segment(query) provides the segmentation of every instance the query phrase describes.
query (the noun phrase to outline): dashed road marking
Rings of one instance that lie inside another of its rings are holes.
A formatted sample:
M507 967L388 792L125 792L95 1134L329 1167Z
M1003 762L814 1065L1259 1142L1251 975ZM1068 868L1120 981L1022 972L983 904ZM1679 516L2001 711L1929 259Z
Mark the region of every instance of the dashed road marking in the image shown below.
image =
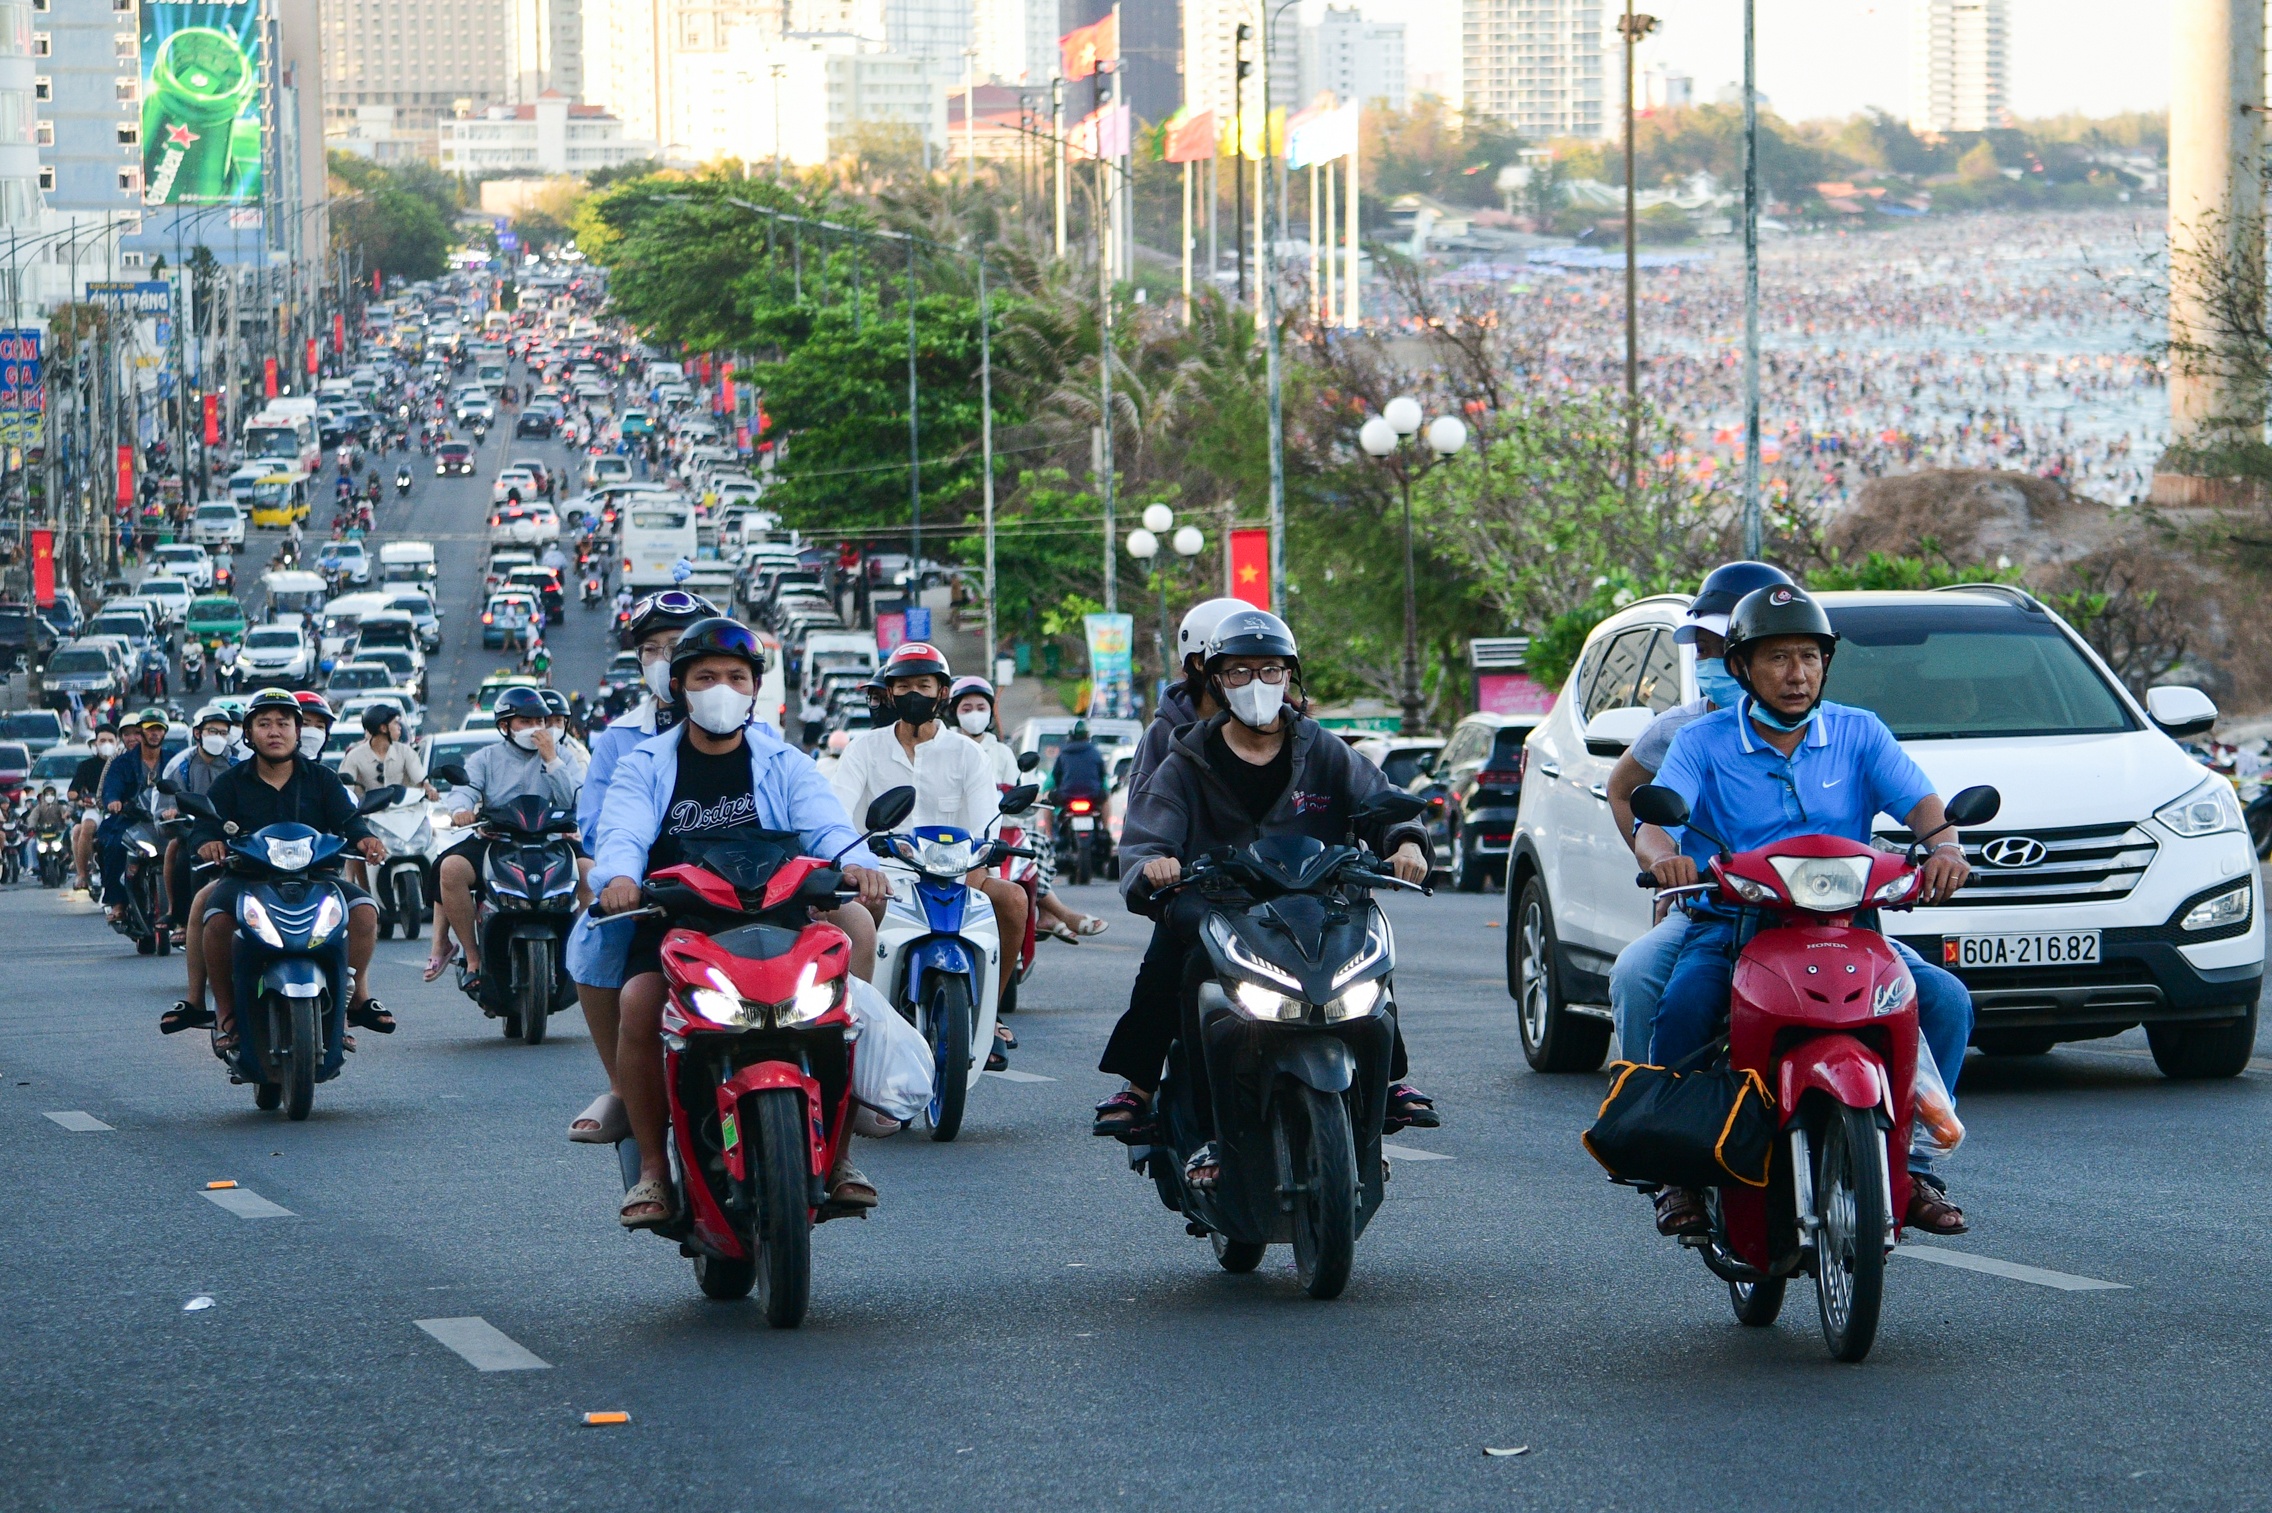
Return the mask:
M416 1320L415 1325L481 1372L551 1369L550 1365L479 1316Z
M112 1132L113 1127L83 1111L48 1111L44 1116L65 1130L73 1132Z
M1450 1155L1392 1143L1384 1142L1381 1148L1384 1154L1394 1159L1417 1161L1442 1161L1456 1159Z
M2131 1290L2130 1285L2028 1266L1995 1258L1933 1246L1904 1243L1895 1254L1950 1267L1993 1275L2069 1292Z
M1051 1077L1013 1069L1006 1070L987 1070L984 1075L1015 1083L1048 1083L1058 1080Z
M293 1211L271 1201L244 1186L218 1190L206 1190L201 1194L215 1204L242 1219L262 1219L295 1216Z

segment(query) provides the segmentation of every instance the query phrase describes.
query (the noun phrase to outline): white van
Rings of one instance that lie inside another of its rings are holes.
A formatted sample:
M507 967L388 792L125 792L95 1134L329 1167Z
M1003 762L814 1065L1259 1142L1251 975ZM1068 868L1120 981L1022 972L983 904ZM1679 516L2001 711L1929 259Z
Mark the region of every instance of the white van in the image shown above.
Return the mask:
M1885 915L1884 930L1964 980L1975 1005L1973 1043L1989 1055L2040 1054L2059 1042L2105 1037L2144 1024L2156 1063L2171 1077L2237 1076L2253 1054L2265 950L2261 889L2252 844L2231 782L2199 765L2176 742L2208 731L2217 710L2196 688L2154 687L2142 706L2062 618L2011 586L1975 585L1929 592L1822 593L1818 597L1840 635L1825 697L1876 711L1945 797L1978 783L1998 789L2002 808L1990 824L1961 834L1973 879L1944 906ZM1609 1045L1608 972L1621 948L1649 928L1651 901L1604 796L1610 768L1655 712L1696 697L1693 650L1671 641L1687 600L1665 595L1633 604L1593 630L1549 717L1528 737L1507 886L1506 965L1525 1055L1537 1070L1592 1070ZM1880 839L1906 838L1896 819L1877 817Z
M191 526L192 540L202 547L242 547L245 537L245 510L231 500L209 500L198 505ZM249 506L250 492L248 488L247 499Z
M661 589L674 585L673 566L682 559L693 563L698 552L698 535L692 503L676 493L656 499L639 493L624 497L620 522L622 582L636 589Z
M395 541L380 546L378 556L381 583L389 585L402 585L423 588L432 583L437 576L436 555L432 544L422 541Z
M276 469L270 462L262 461L243 464L231 473L228 483L230 497L243 508L249 510L254 502L257 485Z

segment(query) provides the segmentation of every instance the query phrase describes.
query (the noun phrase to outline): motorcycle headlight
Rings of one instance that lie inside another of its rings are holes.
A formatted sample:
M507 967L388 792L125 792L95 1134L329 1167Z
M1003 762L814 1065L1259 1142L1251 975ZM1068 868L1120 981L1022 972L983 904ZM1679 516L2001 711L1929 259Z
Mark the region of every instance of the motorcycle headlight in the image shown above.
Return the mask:
M1357 983L1327 1003L1325 1013L1326 1020L1337 1022L1363 1017L1371 1013L1381 998L1381 980L1376 978Z
M259 899L249 894L240 896L238 915L240 925L251 932L259 939L274 948L282 949L284 943L281 936Z
M1227 923L1218 916L1209 920L1209 930L1229 961L1242 970L1299 991L1300 983L1293 975L1253 953Z
M817 982L818 963L808 963L801 971L795 992L789 999L775 1006L774 1010L776 1023L783 1026L808 1022L828 1012L841 1001L845 988L844 980L840 976L825 983Z
M1232 997L1239 1009L1249 1017L1260 1020L1271 1021L1301 1018L1303 1006L1300 1001L1253 982L1241 981L1234 985Z
M1805 858L1776 856L1769 858L1792 901L1801 908L1830 913L1858 907L1865 898L1871 859L1864 857L1825 857Z
M2221 776L2211 775L2183 797L2156 811L2153 817L2177 835L2187 838L2197 838L2223 832L2241 830L2244 822L2237 798L2231 784Z
M337 895L328 895L320 902L311 933L310 946L322 944L344 922L345 910Z
M747 1003L736 995L709 988L694 988L688 995L691 1008L707 1020L724 1025L745 1025L754 1022L758 1006Z

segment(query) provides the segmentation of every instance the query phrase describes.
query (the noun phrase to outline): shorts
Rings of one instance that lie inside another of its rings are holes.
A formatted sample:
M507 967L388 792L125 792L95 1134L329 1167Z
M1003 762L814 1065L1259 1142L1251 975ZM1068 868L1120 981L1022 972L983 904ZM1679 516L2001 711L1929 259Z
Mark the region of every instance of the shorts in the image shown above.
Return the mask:
M566 945L566 965L570 980L581 986L599 989L618 990L626 979L627 955L639 921L617 921L606 923L595 921L588 912L579 916Z
M671 926L664 920L649 918L636 921L633 933L628 943L624 960L624 980L647 973L661 973L660 947Z
M238 901L250 879L232 873L224 875L212 884L200 922L222 913L235 917ZM361 908L378 909L375 901L366 890L342 878L333 877L332 881L345 897L348 909Z

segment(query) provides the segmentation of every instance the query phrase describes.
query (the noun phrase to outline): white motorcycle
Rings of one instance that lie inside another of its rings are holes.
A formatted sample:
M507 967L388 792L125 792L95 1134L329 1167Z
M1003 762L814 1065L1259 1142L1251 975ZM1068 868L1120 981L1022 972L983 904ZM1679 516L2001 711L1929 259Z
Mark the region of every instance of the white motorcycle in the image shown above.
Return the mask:
M952 1141L960 1131L969 1089L976 1085L994 1042L999 1004L1000 936L988 897L963 879L974 869L989 868L1007 856L1031 856L1030 851L953 827L916 825L908 833L874 836L869 843L893 877L893 893L878 931L878 983L894 1008L922 1034L933 1056L933 1093L924 1118L933 1141ZM1038 788L1023 784L1002 796L1001 814L1020 814L1034 803Z
M436 837L428 803L422 791L389 784L396 797L390 805L365 816L374 835L387 847L387 860L370 867L371 890L379 912L378 931L382 940L398 929L403 940L417 940L434 894L432 882Z

